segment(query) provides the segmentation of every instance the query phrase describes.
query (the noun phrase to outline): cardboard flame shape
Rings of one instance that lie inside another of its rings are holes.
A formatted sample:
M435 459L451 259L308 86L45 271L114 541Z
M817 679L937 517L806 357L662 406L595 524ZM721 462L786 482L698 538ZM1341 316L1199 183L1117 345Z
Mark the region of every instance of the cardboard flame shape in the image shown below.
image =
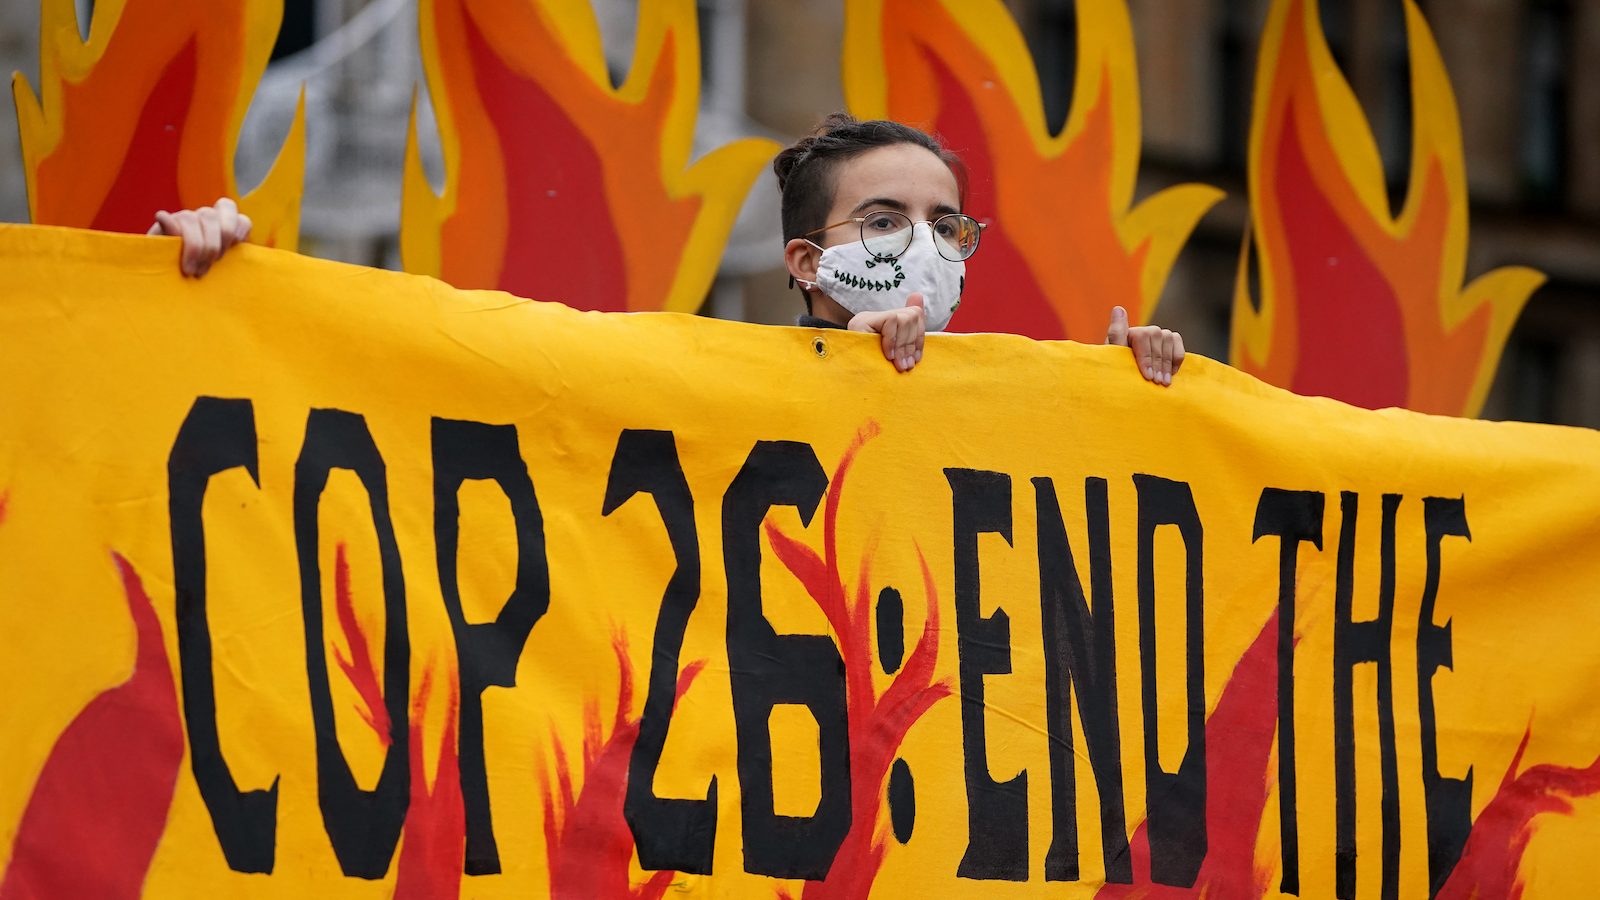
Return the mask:
M646 0L641 4L633 66L621 88L612 87L590 5L560 0L421 0L422 51L439 125L445 166L443 194L434 194L421 165L413 110L402 205L401 250L406 270L440 277L461 288L493 288L596 310L696 310L711 284L736 213L750 184L777 148L771 141L749 139L730 143L688 166L698 105L700 45L692 0Z
M1414 118L1410 173L1405 202L1397 217L1390 215L1381 161L1367 121L1326 45L1315 0L1278 0L1272 8L1262 42L1250 138L1249 189L1260 289L1259 305L1252 300L1247 276L1251 250L1247 244L1236 286L1230 356L1233 364L1263 379L1303 394L1324 395L1366 407L1402 406L1430 413L1474 416L1480 411L1512 325L1543 274L1520 266L1497 269L1464 286L1468 204L1459 121L1452 90L1435 42L1415 2L1405 0Z
M36 97L20 72L13 79L32 222L142 233L153 223L155 211L208 205L221 196L240 197L233 164L240 126L271 51L282 15L282 0L231 0L225 3L98 0L87 42L80 37L73 0L43 0L41 7L40 94ZM286 142L261 186L238 201L254 222L253 242L293 249L297 245L304 162L303 97Z
M1176 256L1199 218L1223 196L1219 189L1197 184L1179 185L1132 205L1141 142L1139 92L1131 25L1123 0L1076 4L1079 41L1071 110L1063 131L1052 135L1046 125L1037 72L1018 25L999 0L850 0L845 7L844 84L849 110L859 118L889 118L931 130L962 157L970 177L965 211L991 224L968 268L968 287L953 330L1015 332L1039 339L1098 340L1105 332L1111 306L1122 304L1135 324L1149 322Z

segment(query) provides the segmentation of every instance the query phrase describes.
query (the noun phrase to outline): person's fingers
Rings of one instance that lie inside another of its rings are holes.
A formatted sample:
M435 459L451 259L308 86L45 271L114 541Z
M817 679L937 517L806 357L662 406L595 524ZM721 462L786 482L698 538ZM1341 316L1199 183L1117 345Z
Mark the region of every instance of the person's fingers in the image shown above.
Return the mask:
M1173 332L1173 352L1171 369L1174 374L1180 369L1185 354L1181 333L1177 332Z
M919 309L917 312L908 315L901 334L901 357L903 371L908 371L914 367L916 363L914 356L921 339L924 320Z
M244 242L248 240L253 226L252 221L249 216L241 212L238 216L235 231L235 242Z
M1152 382L1155 378L1154 360L1153 356L1154 352L1153 343L1147 329L1135 329L1126 333L1127 344L1133 352L1137 366L1144 377Z
M237 234L239 213L235 203L231 198L223 197L217 200L215 207L217 216L220 239L220 250L226 250L238 241Z
M157 236L165 234L164 218L170 221L170 216L166 211L162 210L155 213L155 220L147 231L147 236Z
M898 326L899 322L897 316L889 316L883 320L880 333L881 346L886 359L899 368L899 359L897 355L898 343Z
M215 261L219 258L223 248L218 213L213 207L202 207L197 213L201 232L202 244L197 275L204 275Z
M199 274L200 258L203 253L203 237L198 216L192 211L184 210L172 216L174 228L168 230L169 234L175 234L181 238L180 271L186 276L195 276Z
M1118 305L1111 310L1111 317L1106 336L1106 345L1129 346L1129 330L1126 310L1122 306Z
M1161 366L1161 384L1168 387L1171 382L1171 362L1173 349L1172 340L1172 331L1163 328L1160 333L1161 343L1161 352L1160 356Z
M907 319L902 340L901 361L900 367L902 371L908 371L915 366L920 359L926 328L926 320L925 297L920 293L914 293L908 298L906 306Z

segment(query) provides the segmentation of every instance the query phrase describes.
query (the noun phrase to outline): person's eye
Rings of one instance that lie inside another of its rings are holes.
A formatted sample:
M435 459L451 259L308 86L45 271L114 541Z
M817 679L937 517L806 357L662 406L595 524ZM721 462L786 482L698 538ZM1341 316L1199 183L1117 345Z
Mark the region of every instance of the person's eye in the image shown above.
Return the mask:
M957 227L952 223L942 219L936 223L937 232L941 237L952 238L957 234Z
M895 230L897 226L893 216L885 214L870 215L866 218L865 225L869 230L883 231L886 232Z

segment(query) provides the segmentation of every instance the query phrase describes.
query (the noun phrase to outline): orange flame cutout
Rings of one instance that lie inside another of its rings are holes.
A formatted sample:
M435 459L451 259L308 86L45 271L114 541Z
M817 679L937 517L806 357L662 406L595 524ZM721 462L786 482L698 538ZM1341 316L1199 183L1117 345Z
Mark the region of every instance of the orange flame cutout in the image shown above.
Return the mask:
M582 786L575 794L567 752L559 741L553 741L554 786L548 772L541 772L550 897L580 900L597 897L630 898L634 900L654 900L663 896L674 879L672 870L653 872L643 884L632 884L630 867L634 854L633 837L623 813L630 757L639 734L640 718L632 714L633 670L625 640L619 635L612 640L620 674L620 688L609 737L603 738L598 706L591 701L585 708L581 766ZM686 665L678 677L673 704L682 699L706 663L701 660Z
M1521 267L1495 269L1464 287L1468 201L1457 107L1439 52L1424 19L1412 0L1405 1L1410 61L1414 136L1406 201L1397 218L1390 215L1379 154L1366 119L1326 45L1315 0L1277 0L1262 41L1250 141L1249 186L1261 291L1259 310L1252 301L1246 277L1249 247L1241 265L1234 303L1231 357L1234 364L1268 381L1303 394L1325 395L1366 407L1401 406L1432 413L1474 416L1480 411L1511 327L1543 274Z
M402 206L401 249L407 271L433 275L461 288L495 288L590 309L693 311L699 307L713 279L728 232L748 187L777 147L767 140L739 140L688 166L699 95L699 46L692 0L646 0L641 4L636 50L629 78L619 89L611 85L590 5L562 0L423 0L420 7L424 61L438 118L445 163L445 193L435 196L421 167L413 109Z
M216 3L172 3L159 0L101 0L95 4L88 41L81 39L72 0L43 0L41 11L41 95L36 97L20 72L13 77L32 222L142 233L153 223L155 211L208 205L221 196L240 196L232 167L240 126L275 39L282 14L281 0L233 0ZM253 218L255 243L291 248L297 245L304 162L303 99L285 144L263 184L240 200L240 208Z
M807 882L801 895L809 898L866 897L882 864L887 847L883 816L885 783L898 750L911 726L933 705L952 691L948 681L933 681L938 653L939 620L937 588L931 572L918 550L926 602L924 630L887 689L879 695L871 684L874 662L871 647L872 597L870 567L874 548L870 543L861 559L853 602L848 602L838 560L837 519L847 474L864 443L879 433L877 423L869 423L855 437L832 475L824 512L824 551L821 555L767 523L765 529L775 555L806 588L838 637L845 666L852 783L852 825L824 880Z
M1071 111L1062 133L1051 135L1046 125L1037 72L1020 30L1000 0L850 0L846 7L844 86L849 107L858 117L896 119L937 132L962 157L970 175L966 212L993 223L969 267L967 302L954 322L958 330L1015 332L1042 339L1096 340L1105 333L1111 305L1122 304L1135 324L1149 321L1176 256L1199 218L1223 196L1220 190L1194 183L1170 188L1132 206L1141 140L1139 98L1131 24L1123 0L1077 3L1079 45Z

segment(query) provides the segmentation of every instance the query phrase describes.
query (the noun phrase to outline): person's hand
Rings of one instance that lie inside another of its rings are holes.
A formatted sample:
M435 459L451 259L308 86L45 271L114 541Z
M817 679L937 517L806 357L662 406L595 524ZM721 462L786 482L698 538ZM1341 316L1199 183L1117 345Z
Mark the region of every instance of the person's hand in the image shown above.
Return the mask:
M1114 306L1106 338L1106 344L1130 347L1136 362L1147 381L1169 387L1185 356L1181 334L1156 326L1129 327L1127 313L1122 306Z
M896 310L862 312L852 317L848 323L848 330L880 334L884 356L902 372L909 371L922 359L925 331L924 297L918 293L910 295L905 306Z
M215 205L170 213L164 210L156 213L156 220L147 233L151 235L177 236L181 238L180 269L184 276L201 277L232 245L247 240L252 224L250 218L240 212L232 199L223 196Z

